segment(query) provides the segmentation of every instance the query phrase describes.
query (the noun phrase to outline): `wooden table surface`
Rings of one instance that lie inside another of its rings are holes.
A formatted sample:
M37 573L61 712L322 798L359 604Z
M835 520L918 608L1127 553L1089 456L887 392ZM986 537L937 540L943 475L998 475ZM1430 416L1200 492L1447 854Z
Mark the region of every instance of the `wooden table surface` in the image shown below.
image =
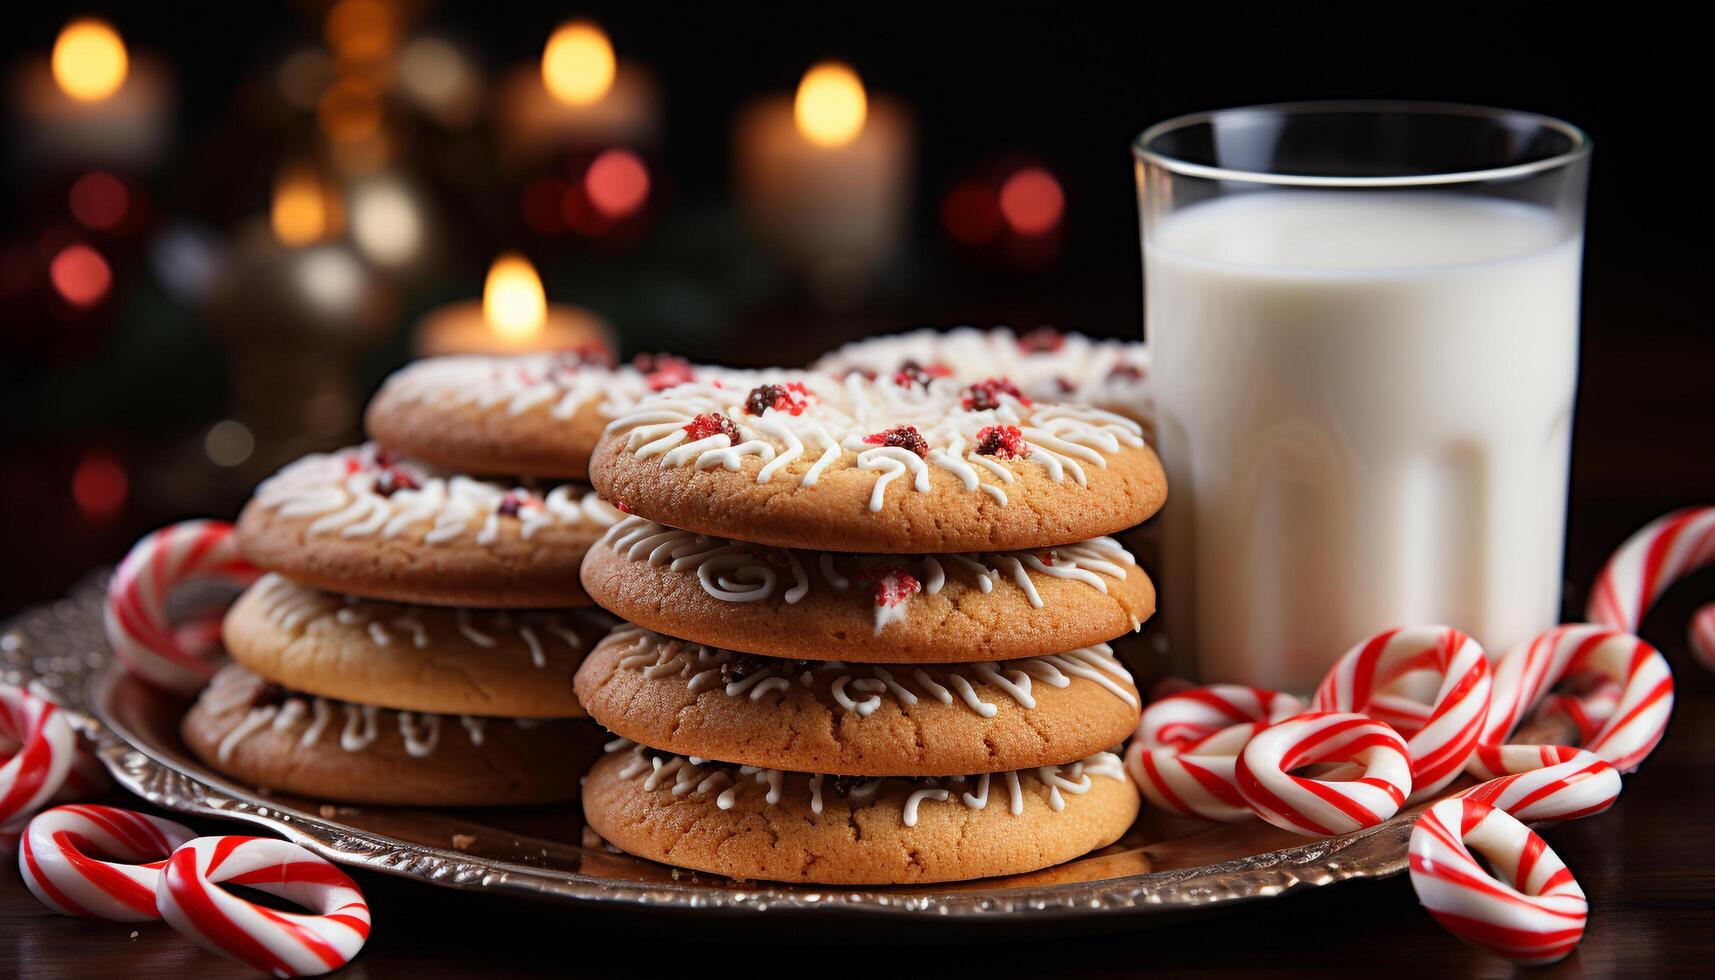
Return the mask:
M373 936L361 956L342 976L422 978L476 973L673 975L718 966L875 976L877 970L974 969L985 975L1191 973L1250 977L1263 968L1318 975L1330 973L1495 976L1515 973L1508 963L1451 938L1419 907L1405 875L1379 882L1348 882L1301 896L1260 902L1168 928L1002 945L999 941L891 948L885 932L855 932L838 948L808 946L764 925L726 935L682 936L633 918L593 920L575 910L474 896L360 872L376 920ZM1627 778L1618 806L1602 816L1547 829L1544 835L1572 869L1592 901L1585 941L1569 959L1534 976L1649 976L1715 972L1715 691L1715 677L1688 657L1683 627L1696 599L1714 595L1715 573L1705 573L1668 596L1643 631L1665 651L1675 669L1678 703L1666 740L1639 772ZM1569 580L1585 588L1608 551L1633 528L1674 505L1715 502L1715 454L1708 453L1711 419L1704 373L1715 348L1693 352L1628 350L1628 361L1663 365L1670 377L1651 385L1587 350L1567 561ZM249 977L257 974L203 952L162 924L129 925L80 921L50 914L27 893L9 861L0 866L0 975L47 977L184 974ZM230 825L198 820L209 833L233 832Z

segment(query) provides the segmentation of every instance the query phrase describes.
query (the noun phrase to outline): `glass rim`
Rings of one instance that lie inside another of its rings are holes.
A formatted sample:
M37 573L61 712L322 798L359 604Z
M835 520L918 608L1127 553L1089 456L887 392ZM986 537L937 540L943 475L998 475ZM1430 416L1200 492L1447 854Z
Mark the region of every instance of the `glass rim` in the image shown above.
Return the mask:
M1558 169L1590 155L1592 140L1581 128L1552 116L1526 111L1456 103L1404 100L1325 100L1263 104L1210 110L1176 116L1149 126L1131 143L1135 158L1183 176L1281 186L1367 188L1434 186L1513 179ZM1386 176L1338 176L1298 175L1238 169L1183 160L1151 149L1150 144L1164 135L1200 123L1210 123L1219 118L1250 114L1377 113L1381 111L1522 121L1558 132L1572 141L1569 150L1542 159L1506 166L1438 173Z

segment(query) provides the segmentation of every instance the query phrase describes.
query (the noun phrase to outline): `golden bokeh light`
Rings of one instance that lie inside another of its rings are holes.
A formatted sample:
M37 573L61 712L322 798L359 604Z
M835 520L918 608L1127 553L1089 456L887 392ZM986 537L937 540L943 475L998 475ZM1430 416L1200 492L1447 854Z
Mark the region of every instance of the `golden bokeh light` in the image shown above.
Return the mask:
M337 210L314 169L307 165L290 166L281 172L276 181L272 203L270 221L275 236L282 244L292 247L306 246L330 236L338 222Z
M855 72L846 65L835 62L825 62L814 66L804 76L797 90L794 107L794 116L799 131L813 143L826 147L838 147L851 142L863 129L868 113L867 97L861 81Z
M51 59L52 74L59 87L68 95L80 101L99 101L112 96L124 84L129 68L129 59L124 43L115 29L103 20L85 18L72 21L60 32L53 48Z
M542 76L546 88L559 101L573 105L590 105L602 99L613 85L616 69L615 55L609 39L599 26L589 21L574 21L562 25L553 32L544 50L542 61Z
M369 139L379 131L382 118L382 105L380 96L373 90L348 78L342 78L323 93L317 105L318 122L324 134L335 143L351 143Z
M399 26L397 13L392 6L379 0L340 0L331 7L324 20L324 32L329 46L341 60L364 61L381 58L391 53L397 45Z
M526 341L541 332L545 324L547 311L545 293L542 283L533 266L521 254L504 253L494 261L486 278L482 303L484 319L495 334L507 341L516 343Z

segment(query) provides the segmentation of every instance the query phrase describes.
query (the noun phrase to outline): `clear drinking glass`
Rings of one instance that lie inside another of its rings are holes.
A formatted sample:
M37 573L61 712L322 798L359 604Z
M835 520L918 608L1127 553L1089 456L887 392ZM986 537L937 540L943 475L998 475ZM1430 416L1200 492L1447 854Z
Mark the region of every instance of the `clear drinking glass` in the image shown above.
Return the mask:
M1556 622L1559 606L1571 422L1577 371L1579 290L1589 139L1572 125L1528 113L1441 104L1346 102L1277 105L1204 113L1160 123L1134 143L1143 243L1146 333L1152 349L1160 447L1171 492L1163 514L1162 612L1176 661L1190 656L1203 679L1307 692L1346 648L1379 630L1412 623L1443 623L1468 631L1493 654Z

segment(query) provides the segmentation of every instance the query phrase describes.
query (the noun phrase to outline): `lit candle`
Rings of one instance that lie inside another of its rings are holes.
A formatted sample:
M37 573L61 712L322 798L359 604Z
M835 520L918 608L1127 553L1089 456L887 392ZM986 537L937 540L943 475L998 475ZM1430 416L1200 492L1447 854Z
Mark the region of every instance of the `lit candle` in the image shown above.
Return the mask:
M549 38L539 63L518 67L500 88L498 111L503 148L510 159L527 165L571 144L648 146L657 140L657 98L654 80L644 67L616 58L609 39L599 26L587 21L574 21L561 25Z
M166 69L152 58L132 55L113 26L94 18L71 21L59 34L50 57L25 61L14 78L12 104L20 123L18 144L25 158L35 165L104 166L125 169L146 168L159 160L167 144L171 122L172 86Z
M896 100L868 96L858 76L845 65L826 63L813 67L804 77L794 98L779 95L758 100L739 117L736 134L737 180L746 215L765 244L787 262L810 274L814 283L841 290L859 286L890 256L899 239L908 202L912 133L907 111Z
M418 326L413 342L418 356L461 354L514 354L595 345L614 351L613 336L606 322L593 313L580 307L547 302L542 282L531 264L519 254L503 254L490 266L482 299L450 304L430 313Z

